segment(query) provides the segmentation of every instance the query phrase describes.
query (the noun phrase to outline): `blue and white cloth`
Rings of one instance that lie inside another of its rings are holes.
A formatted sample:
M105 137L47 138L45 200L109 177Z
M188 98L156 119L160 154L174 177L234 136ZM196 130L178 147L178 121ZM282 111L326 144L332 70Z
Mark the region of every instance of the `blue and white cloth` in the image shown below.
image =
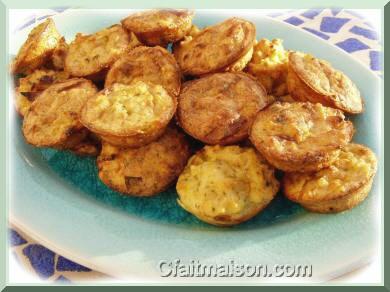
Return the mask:
M361 61L369 68L381 76L382 72L381 53L381 42L379 38L379 33L374 30L371 24L354 11L337 9L314 9L310 10L296 10L280 13L274 13L269 16L294 25L311 33L339 47ZM14 228L10 226L10 247L14 255L20 264L43 280L64 283L92 281L107 278L107 276L71 261L62 256L55 253ZM30 16L24 23L19 26L17 30L21 29L34 24L36 22L65 10L65 8L50 9L44 14Z
M293 11L287 14L274 14L270 16L301 28L339 47L364 63L367 67L381 75L382 68L380 55L381 47L380 35L372 26L372 25L356 12L350 10L330 9L314 9L310 10L299 10Z

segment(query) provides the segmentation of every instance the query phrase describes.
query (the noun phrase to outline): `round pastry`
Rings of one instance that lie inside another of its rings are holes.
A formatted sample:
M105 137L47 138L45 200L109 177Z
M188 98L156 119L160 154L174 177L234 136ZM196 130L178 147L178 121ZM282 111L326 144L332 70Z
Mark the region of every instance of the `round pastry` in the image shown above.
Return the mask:
M191 29L192 23L192 19L194 15L194 11L184 10L165 9L161 10L152 10L144 11L132 14L121 21L123 26L128 30L136 34L136 35L142 42L150 46L157 46L155 45L165 46L169 43L181 40Z
M236 18L230 18L216 25L207 27L197 34L176 45L174 49L174 54L184 74L198 76L210 73L220 72L225 70L231 66L248 53L253 47L255 40L256 29L252 23L242 19Z
M60 41L61 37L55 26L54 22L50 17L42 23L35 27L29 34L27 39L20 49L11 65L11 72L15 74L19 73L28 74L41 66L48 60Z
M254 50L253 47L246 53L246 54L230 65L224 69L224 71L229 72L239 72L244 70L252 58Z
M142 46L134 49L116 61L108 72L105 83L105 87L108 87L115 83L129 84L139 80L161 85L172 95L176 96L180 93L181 81L181 75L179 66L173 56L165 49L158 46L154 47L148 47Z
M250 219L261 211L269 204L276 194L279 188L279 183L274 176L274 170L253 148L249 148L236 146L205 146L203 149L191 157L186 167L180 176L178 180L176 188L179 196L178 202L183 208L197 217L201 220L211 224L225 226L234 225Z
M207 144L230 144L238 142L244 139L248 136L248 130L254 119L258 111L262 109L271 102L270 97L266 95L264 88L260 84L247 74L225 72L227 73L215 73L202 78L185 83L178 99L177 119L180 126L189 134L195 138Z
M370 191L377 167L377 160L374 153L368 148L362 145L356 144L349 144L341 149L337 160L329 167L313 173L290 173L286 174L283 180L283 184L286 197L293 201L297 202L310 211L324 213L330 213L339 212L353 208L365 199Z
M151 142L159 137L163 132L174 114L176 107L176 101L161 85L157 85L138 81L128 85L116 83L110 87L103 90L93 97L89 99L84 106L81 115L81 122L91 131L97 134L105 141L118 146L139 147Z
M296 100L295 99L291 97L292 96L288 94L286 95L285 95L277 97L277 101L284 102L296 102Z
M139 44L130 39L132 35L127 33L122 27L121 25L114 25L90 35L77 34L75 40L70 43L65 60L65 70L73 76L82 77L93 77L102 75L104 71L108 69L118 58L127 52L132 48Z
M139 148L130 148L122 149L107 143L103 141L102 150L97 160L99 172L99 177L107 186L124 194L139 196L148 196L155 195L167 189L177 178L184 168L190 155L189 145L184 135L176 129L172 127L168 127L164 134L157 140Z
M344 146L351 141L354 131L353 125L350 121L346 121L342 111L307 102L297 102L293 103L287 102L276 102L264 110L258 113L250 132L250 138L252 142L268 161L273 166L284 171L291 172L295 171L302 172L315 171L328 166L336 159L340 148Z
M88 133L84 139L78 144L70 149L70 151L77 155L82 156L96 156L100 153L101 147L101 142L99 138L94 134L90 132L88 132Z
M91 81L80 78L75 78L53 84L41 93L32 104L23 121L23 133L28 143L40 147L52 147L60 149L68 149L73 147L81 142L85 138L87 131L79 121L81 109L87 99L96 93L97 89Z
M288 90L291 96L298 101L309 101L314 103L318 103L341 110L348 113L355 114L363 112L364 108L364 104L360 92L354 83L343 73L335 69L326 61L318 59L310 55L299 52L293 52L289 54L288 76L287 81Z

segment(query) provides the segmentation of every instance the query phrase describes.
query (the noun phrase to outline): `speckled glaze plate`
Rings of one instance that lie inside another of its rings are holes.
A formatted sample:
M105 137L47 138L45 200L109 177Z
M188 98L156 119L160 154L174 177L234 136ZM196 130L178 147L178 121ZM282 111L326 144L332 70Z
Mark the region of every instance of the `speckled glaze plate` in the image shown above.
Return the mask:
M119 278L134 281L182 281L186 282L205 281L210 282L218 279L162 278L157 264L162 260L173 261L178 258L183 264L197 259L201 264L234 262L244 264L312 264L313 277L308 281L322 281L352 270L369 261L379 243L381 204L382 162L370 195L364 203L350 211L334 215L310 214L297 205L287 201L280 193L267 209L250 221L232 228L218 228L204 224L180 208L176 202L176 193L174 188L153 198L137 198L125 197L109 189L99 181L94 159L77 157L71 153L31 147L24 142L20 128L21 120L11 113L12 126L9 149L11 182L10 193L11 202L10 215L12 223L54 251L88 267ZM232 16L241 16L254 22L257 28L257 37L282 38L286 48L308 52L330 61L338 68L344 71L356 82L366 100L366 113L353 118L357 131L353 140L369 146L375 151L381 162L382 140L382 118L380 80L361 64L341 50L310 34L287 24L265 17L258 16L253 12L201 11L196 12L195 24L202 26L213 24ZM53 17L58 28L69 42L77 32L90 33L117 22L130 12L121 10L88 10L72 10ZM11 54L17 51L31 28L27 28L15 36L11 36ZM251 282L283 281L282 279L252 278L235 278L228 281ZM14 110L11 103L10 113Z

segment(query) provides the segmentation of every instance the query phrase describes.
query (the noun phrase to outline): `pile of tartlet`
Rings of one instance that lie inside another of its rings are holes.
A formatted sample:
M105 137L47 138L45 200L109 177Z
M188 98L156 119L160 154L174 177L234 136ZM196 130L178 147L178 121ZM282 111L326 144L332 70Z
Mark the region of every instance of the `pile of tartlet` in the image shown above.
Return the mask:
M32 145L71 151L79 155L97 156L99 177L105 185L125 195L150 196L159 194L176 182L179 205L205 222L217 225L234 225L249 219L266 207L276 195L281 185L285 196L311 211L324 213L344 211L362 202L369 193L376 171L377 162L374 153L365 146L351 143L355 127L343 115L363 113L364 104L357 86L343 73L335 69L327 62L301 52L285 51L280 39L256 41L256 29L253 23L239 18L231 18L209 27L199 28L192 24L194 12L186 10L150 10L132 14L118 23L90 35L77 34L73 42L67 43L57 30L52 19L48 19L33 29L11 65L11 71L15 76L15 102L18 113L24 118L22 130L26 141ZM281 183L275 177L275 168L284 174Z

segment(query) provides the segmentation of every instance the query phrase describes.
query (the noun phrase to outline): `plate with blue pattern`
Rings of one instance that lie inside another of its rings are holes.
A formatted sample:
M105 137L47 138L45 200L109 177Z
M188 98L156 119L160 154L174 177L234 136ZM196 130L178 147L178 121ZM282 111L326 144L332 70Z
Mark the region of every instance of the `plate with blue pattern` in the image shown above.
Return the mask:
M369 261L379 245L380 226L378 217L381 212L381 195L382 167L381 163L369 198L359 206L350 211L333 215L323 215L306 212L298 205L287 200L280 193L264 211L246 223L230 228L218 228L203 223L179 207L176 201L177 195L174 187L152 198L139 198L124 196L108 188L98 179L95 159L75 156L71 152L36 148L25 143L21 133L21 120L13 114L9 143L10 167L10 221L27 234L54 251L89 268L120 278L135 281L181 281L177 279L161 277L159 266L160 261L172 262L179 259L182 264L197 261L203 264L222 264L232 262L250 265L300 264L311 265L313 274L309 281L322 281L344 273ZM290 24L267 17L257 15L255 11L224 12L201 10L196 13L194 23L201 27L213 24L233 16L243 17L256 24L258 38L282 38L287 49L309 52L320 58L326 59L343 71L357 84L365 99L366 106L364 114L351 117L357 130L353 141L367 145L381 158L382 144L382 120L380 79L364 66L339 48L306 31L297 28ZM117 22L130 12L122 10L70 10L52 17L60 31L69 42L77 32L90 33ZM11 38L11 53L15 54L32 27L27 27ZM267 282L273 279L261 278L251 278L244 281ZM203 279L197 278L190 281L211 281L216 279ZM244 279L236 278L231 281L241 281Z

